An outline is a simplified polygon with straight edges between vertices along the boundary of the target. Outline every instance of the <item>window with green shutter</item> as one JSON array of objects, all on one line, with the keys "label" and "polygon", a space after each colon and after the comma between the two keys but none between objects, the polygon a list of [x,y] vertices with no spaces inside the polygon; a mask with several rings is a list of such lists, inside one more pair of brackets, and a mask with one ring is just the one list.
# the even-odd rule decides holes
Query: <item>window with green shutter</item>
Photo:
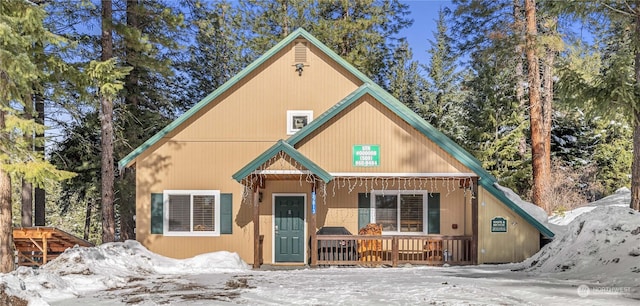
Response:
[{"label": "window with green shutter", "polygon": [[428,198],[428,234],[440,234],[440,194],[436,193],[431,193]]},{"label": "window with green shutter", "polygon": [[233,222],[233,202],[231,193],[222,193],[220,200],[221,200],[220,205],[220,234],[232,234]]},{"label": "window with green shutter", "polygon": [[358,196],[358,230],[364,227],[371,222],[371,217],[370,210],[371,212],[370,202],[370,198],[368,193],[359,193]]},{"label": "window with green shutter", "polygon": [[151,196],[151,234],[163,234],[163,193],[152,193]]},{"label": "window with green shutter", "polygon": [[[436,193],[429,193],[423,190],[411,190],[395,191],[391,190],[379,191],[375,190],[371,194],[373,202],[359,194],[359,226],[363,227],[365,217],[373,222],[382,226],[383,232],[390,234],[418,233],[427,234],[440,234],[440,194]],[[364,209],[365,205],[369,210]]]},{"label": "window with green shutter", "polygon": [[221,195],[219,190],[165,190],[163,193],[163,234],[166,236],[219,236],[221,233]]}]

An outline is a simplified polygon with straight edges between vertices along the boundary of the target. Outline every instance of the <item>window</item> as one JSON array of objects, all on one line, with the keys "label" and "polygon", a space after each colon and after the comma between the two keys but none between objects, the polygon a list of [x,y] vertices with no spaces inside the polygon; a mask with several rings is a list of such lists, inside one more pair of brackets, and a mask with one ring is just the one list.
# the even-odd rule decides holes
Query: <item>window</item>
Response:
[{"label": "window", "polygon": [[163,192],[164,214],[163,226],[165,235],[184,236],[218,236],[220,233],[220,192],[216,190],[168,190]]},{"label": "window", "polygon": [[292,135],[301,129],[308,124],[313,120],[313,111],[309,110],[291,110],[287,112],[287,134]]},{"label": "window", "polygon": [[[376,191],[372,193],[371,210],[371,221],[382,225],[383,232],[398,233],[413,233],[420,234],[429,233],[439,233],[439,194],[433,201],[429,198],[429,194],[423,191],[404,191],[400,192],[396,191]],[[431,205],[434,209],[429,209]]]}]

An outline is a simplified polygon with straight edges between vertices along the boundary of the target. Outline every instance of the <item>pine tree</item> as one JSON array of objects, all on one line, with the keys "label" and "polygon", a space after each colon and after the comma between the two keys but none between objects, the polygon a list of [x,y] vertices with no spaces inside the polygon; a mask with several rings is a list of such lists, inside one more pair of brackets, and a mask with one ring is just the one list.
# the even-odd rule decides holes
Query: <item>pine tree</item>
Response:
[{"label": "pine tree", "polygon": [[239,21],[242,34],[241,39],[245,48],[241,51],[250,63],[269,49],[279,41],[297,28],[303,28],[310,30],[313,24],[318,19],[311,13],[317,9],[318,2],[314,1],[290,0],[240,0],[238,7],[238,13],[241,18]]},{"label": "pine tree", "polygon": [[518,193],[526,197],[530,192],[531,184],[531,161],[529,145],[526,140],[530,125],[525,119],[527,115],[524,81],[523,48],[524,15],[518,0],[490,1],[465,1],[456,1],[457,6],[454,12],[457,45],[456,49],[462,54],[467,54],[469,58],[468,71],[464,76],[464,86],[468,93],[464,105],[468,115],[467,126],[470,127],[466,146],[503,185],[513,189]]},{"label": "pine tree", "polygon": [[640,41],[640,1],[597,1],[595,2],[579,2],[569,6],[565,3],[556,3],[555,8],[562,12],[585,22],[599,39],[594,42],[594,47],[602,57],[599,69],[587,73],[578,67],[571,61],[562,66],[562,74],[560,80],[562,97],[567,100],[572,100],[582,104],[608,118],[614,118],[622,114],[626,115],[625,121],[629,123],[633,130],[633,159],[631,169],[631,197],[630,208],[640,211],[640,148],[640,98],[637,89],[640,84],[640,50],[637,46]]},{"label": "pine tree", "polygon": [[411,59],[413,56],[411,48],[405,40],[400,45],[396,47],[390,66],[389,72],[387,78],[389,81],[389,92],[401,102],[418,114],[422,111],[424,103],[423,96],[423,92],[425,85],[425,80],[420,74],[419,69],[419,63]]},{"label": "pine tree", "polygon": [[401,29],[411,26],[414,21],[406,17],[409,13],[408,5],[397,0],[366,0],[362,1],[319,1],[313,14],[315,22],[311,26],[311,33],[345,59],[381,86],[387,88],[388,82],[384,77],[391,66],[389,62],[392,56],[398,39],[397,35]]},{"label": "pine tree", "polygon": [[186,88],[184,97],[180,97],[184,101],[180,105],[186,109],[223,84],[249,63],[243,53],[239,43],[241,38],[237,29],[241,17],[236,8],[226,1],[216,2],[215,4],[203,3],[198,1],[187,8],[189,12],[187,22],[189,24],[188,33],[194,37],[194,42],[187,47],[186,58],[181,59],[177,65],[185,77]]},{"label": "pine tree", "polygon": [[426,96],[423,109],[421,111],[423,117],[439,130],[459,143],[465,143],[468,131],[468,127],[460,124],[467,116],[466,111],[463,106],[464,94],[461,85],[461,74],[457,69],[457,64],[458,58],[452,51],[453,43],[448,31],[446,20],[448,12],[441,8],[437,21],[437,31],[433,33],[435,39],[429,41],[430,45],[428,52],[430,55],[430,60],[429,65],[425,67],[428,74]]},{"label": "pine tree", "polygon": [[[172,58],[179,49],[177,33],[183,22],[183,16],[158,1],[148,1],[126,0],[126,20],[115,23],[115,34],[122,40],[122,45],[114,50],[131,70],[124,80],[124,89],[120,95],[125,104],[115,104],[114,109],[120,115],[114,120],[115,138],[114,146],[116,159],[123,158],[126,153],[134,149],[168,123],[173,114],[174,108],[173,103],[169,99],[174,96],[168,91],[173,81]],[[135,169],[128,168],[122,170],[115,183],[115,187],[119,195],[117,200],[120,240],[135,239],[135,218]]]},{"label": "pine tree", "polygon": [[389,82],[386,78],[395,47],[399,43],[397,35],[400,30],[411,25],[413,21],[406,17],[409,13],[408,5],[396,0],[330,1],[273,0],[265,1],[246,0],[240,2],[238,9],[243,18],[241,32],[246,49],[241,50],[250,62],[263,53],[295,29],[302,27],[383,87],[387,88]]},{"label": "pine tree", "polygon": [[[43,26],[45,12],[39,7],[27,1],[0,1],[0,140],[0,218],[0,266],[0,272],[8,272],[13,270],[11,175],[21,177],[37,186],[42,186],[47,180],[54,179],[60,180],[70,178],[73,174],[63,171],[59,171],[45,160],[43,155],[30,149],[33,143],[30,138],[24,138],[27,134],[43,132],[44,127],[31,119],[25,119],[23,112],[32,102],[31,98],[45,76],[45,71],[40,70],[34,57],[34,45],[48,46],[60,42],[60,38],[53,35]],[[49,59],[52,65],[59,65],[54,57]]]}]

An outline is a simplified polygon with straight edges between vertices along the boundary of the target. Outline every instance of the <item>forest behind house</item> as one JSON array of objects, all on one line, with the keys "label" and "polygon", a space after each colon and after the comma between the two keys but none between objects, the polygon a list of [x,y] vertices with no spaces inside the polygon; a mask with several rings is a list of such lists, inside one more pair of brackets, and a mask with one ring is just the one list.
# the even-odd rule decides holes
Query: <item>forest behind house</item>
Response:
[{"label": "forest behind house", "polygon": [[[135,239],[135,169],[117,169],[117,162],[297,28],[304,28],[450,138],[472,153],[504,185],[552,214],[604,197],[625,186],[632,189],[631,207],[640,210],[640,26],[640,1],[457,0],[443,4],[436,21],[437,31],[423,35],[430,48],[413,51],[401,33],[414,23],[409,17],[411,2],[392,0],[329,1],[264,0],[258,1],[84,0],[60,1],[36,0],[0,0],[0,238],[11,233],[11,226],[55,226],[95,243]],[[429,62],[418,62],[413,55],[425,52]]]}]

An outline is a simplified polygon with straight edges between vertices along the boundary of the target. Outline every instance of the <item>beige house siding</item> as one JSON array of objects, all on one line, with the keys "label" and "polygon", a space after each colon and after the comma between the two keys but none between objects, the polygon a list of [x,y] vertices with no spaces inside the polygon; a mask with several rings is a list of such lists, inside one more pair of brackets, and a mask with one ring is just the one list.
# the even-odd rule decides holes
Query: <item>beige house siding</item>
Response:
[{"label": "beige house siding", "polygon": [[[537,229],[536,229],[521,217],[508,208],[487,191],[480,187],[478,203],[478,213],[479,235],[478,251],[479,263],[498,263],[519,262],[535,254],[540,248],[540,235]],[[507,233],[491,232],[491,219],[495,217],[504,217],[507,221]]]},{"label": "beige house siding", "polygon": [[330,58],[316,56],[317,52],[308,52],[309,63],[299,77],[293,64],[293,52],[291,48],[285,48],[240,82],[203,112],[171,140],[178,141],[275,141],[288,138],[286,126],[287,110],[313,110],[313,118],[317,117],[361,85],[343,69],[336,71],[337,67]]},{"label": "beige house siding", "polygon": [[[321,50],[309,43],[296,53],[295,44],[305,40],[294,40],[291,44],[272,56],[227,90],[135,158],[136,176],[136,239],[152,251],[169,257],[186,258],[204,253],[224,250],[236,252],[249,264],[254,260],[254,230],[252,197],[243,198],[244,187],[231,176],[281,139],[287,139],[287,110],[311,110],[316,118],[360,87],[363,81],[353,75],[341,64],[331,59]],[[274,229],[273,198],[275,194],[306,194],[305,247],[311,232],[323,226],[343,226],[356,235],[358,231],[358,194],[379,190],[424,190],[440,194],[440,234],[452,236],[472,235],[471,193],[459,188],[458,180],[444,176],[468,176],[472,171],[396,114],[369,95],[365,95],[296,144],[296,150],[324,170],[337,176],[327,185],[320,184],[317,196],[317,228],[309,229],[311,186],[305,179],[282,181],[269,179],[261,186],[262,198],[259,209],[259,231],[264,237],[263,253],[264,263],[273,263]],[[212,237],[175,237],[151,233],[151,194],[166,190],[215,190],[233,194],[233,233]],[[539,232],[532,226],[481,187],[478,195],[479,229],[478,258],[480,263],[519,261],[534,254],[539,248]],[[380,149],[380,165],[375,167],[353,167],[353,145],[378,145]],[[508,233],[491,233],[489,223],[494,216],[506,217],[509,224]],[[266,167],[270,170],[295,169],[286,158]],[[408,178],[421,173],[434,177],[411,178],[400,182],[385,176],[392,173]],[[300,76],[294,65],[302,60],[305,65]],[[377,177],[371,178],[357,177],[359,173]]]},{"label": "beige house siding", "polygon": [[[470,173],[471,171],[429,139],[369,95],[365,96],[310,135],[296,146],[299,151],[329,172],[425,173]],[[352,159],[353,145],[374,144],[380,146],[380,166],[374,167],[354,167]]]},{"label": "beige house siding", "polygon": [[[307,60],[302,76],[295,71],[293,43],[268,60],[261,66],[171,132],[161,141],[141,154],[136,160],[137,182],[136,236],[138,240],[155,252],[177,258],[190,257],[201,253],[222,250],[236,250],[247,262],[252,262],[253,242],[252,210],[241,204],[243,187],[231,178],[234,173],[268,148],[277,140],[287,138],[286,119],[287,110],[312,110],[315,118],[360,86],[362,82],[309,43],[306,54]],[[164,190],[219,190],[223,193],[233,193],[233,210],[234,216],[233,235],[223,235],[219,237],[171,237],[150,234],[150,193],[163,193]],[[261,222],[270,225],[270,208],[261,206]],[[270,228],[263,224],[262,229]]]}]

